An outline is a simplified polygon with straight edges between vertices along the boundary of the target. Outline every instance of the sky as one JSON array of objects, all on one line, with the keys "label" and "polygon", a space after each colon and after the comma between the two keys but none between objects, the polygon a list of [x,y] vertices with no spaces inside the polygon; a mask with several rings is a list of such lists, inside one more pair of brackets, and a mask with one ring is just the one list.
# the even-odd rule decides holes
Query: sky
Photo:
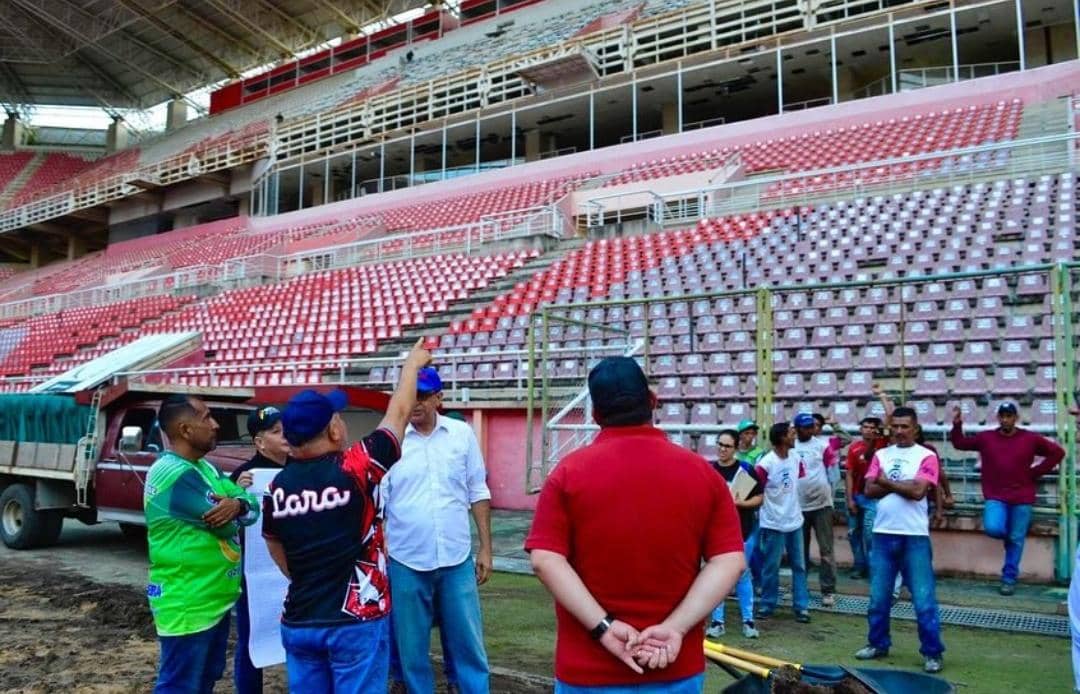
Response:
[{"label": "sky", "polygon": [[[37,106],[29,119],[31,126],[91,129],[107,129],[112,119],[103,109],[95,107]],[[142,112],[131,111],[125,113],[125,120],[136,130],[146,132],[162,131],[165,126],[167,103],[163,103]],[[361,33],[372,33],[393,24],[407,21],[424,13],[427,8],[419,8],[393,16],[387,21],[369,24],[361,29]],[[186,95],[189,100],[209,108],[210,92],[228,81],[194,91]],[[298,54],[300,58],[340,44],[340,39],[335,39]],[[274,63],[269,63],[242,73],[241,79],[255,75],[271,67]],[[456,11],[460,0],[449,0],[444,4]],[[198,113],[189,106],[189,118],[195,117]]]}]

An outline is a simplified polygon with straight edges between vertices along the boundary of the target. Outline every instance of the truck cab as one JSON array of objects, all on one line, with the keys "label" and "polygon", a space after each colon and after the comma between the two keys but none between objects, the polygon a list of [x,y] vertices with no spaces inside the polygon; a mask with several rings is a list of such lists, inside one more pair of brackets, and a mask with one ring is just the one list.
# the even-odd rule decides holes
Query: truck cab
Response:
[{"label": "truck cab", "polygon": [[[157,414],[163,399],[134,399],[111,409],[93,481],[94,499],[98,521],[115,521],[132,526],[146,525],[143,515],[143,486],[151,465],[168,446],[168,436],[159,428]],[[207,460],[224,472],[230,472],[254,455],[254,450],[246,436],[246,419],[253,406],[206,397],[207,404],[220,427],[217,447],[206,456]]]}]

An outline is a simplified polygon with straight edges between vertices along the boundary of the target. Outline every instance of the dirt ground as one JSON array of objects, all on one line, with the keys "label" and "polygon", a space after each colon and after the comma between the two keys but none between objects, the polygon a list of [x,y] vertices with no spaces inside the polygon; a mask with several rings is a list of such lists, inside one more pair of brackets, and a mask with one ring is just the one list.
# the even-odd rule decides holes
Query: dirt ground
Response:
[{"label": "dirt ground", "polygon": [[[39,552],[12,552],[0,547],[0,694],[132,694],[152,691],[156,669],[158,649],[144,592],[139,585],[145,583],[145,559],[138,548],[122,542],[116,533],[103,532],[100,526],[85,537],[96,547],[96,559],[89,563],[84,555],[90,547],[77,545],[82,533],[56,548]],[[504,675],[492,674],[491,691],[530,694],[549,690]],[[270,694],[286,691],[283,666],[265,672],[265,691]],[[231,658],[234,646],[230,641],[228,670],[216,688],[216,692],[233,692]],[[105,582],[88,576],[101,576],[105,572],[123,582]]]}]

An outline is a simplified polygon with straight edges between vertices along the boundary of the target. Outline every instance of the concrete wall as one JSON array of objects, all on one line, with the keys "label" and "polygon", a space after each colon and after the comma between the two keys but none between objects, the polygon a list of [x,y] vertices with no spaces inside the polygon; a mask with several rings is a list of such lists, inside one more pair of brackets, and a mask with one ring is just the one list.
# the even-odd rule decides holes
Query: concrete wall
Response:
[{"label": "concrete wall", "polygon": [[[526,422],[524,409],[462,409],[478,434],[488,472],[488,484],[491,490],[493,508],[516,510],[534,510],[537,496],[525,492],[526,472],[525,450]],[[950,529],[931,530],[935,570],[940,574],[981,576],[993,581],[999,576],[1003,559],[1003,544],[982,534],[977,518],[950,518]],[[1021,569],[1021,579],[1030,582],[1053,582],[1056,538],[1044,532],[1035,531],[1027,538]],[[845,527],[838,514],[834,534],[834,549],[837,562],[842,567],[851,566],[852,558]],[[533,429],[534,445],[539,445],[540,427],[538,417]],[[811,542],[811,557],[819,557],[816,541]],[[811,585],[816,586],[816,572],[812,572]]]}]

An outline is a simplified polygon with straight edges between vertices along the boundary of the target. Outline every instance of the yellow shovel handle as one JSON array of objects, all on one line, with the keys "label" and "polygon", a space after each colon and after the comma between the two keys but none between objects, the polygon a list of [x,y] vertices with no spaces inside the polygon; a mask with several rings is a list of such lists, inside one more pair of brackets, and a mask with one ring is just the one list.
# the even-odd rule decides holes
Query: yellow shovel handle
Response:
[{"label": "yellow shovel handle", "polygon": [[771,668],[788,667],[792,667],[801,670],[801,665],[740,649],[731,647],[721,644],[706,643],[706,647],[712,649],[716,652],[727,654],[747,661],[760,664]]},{"label": "yellow shovel handle", "polygon": [[707,657],[717,662],[722,663],[765,679],[769,678],[770,670],[759,665],[722,653],[706,649],[705,653]]}]

